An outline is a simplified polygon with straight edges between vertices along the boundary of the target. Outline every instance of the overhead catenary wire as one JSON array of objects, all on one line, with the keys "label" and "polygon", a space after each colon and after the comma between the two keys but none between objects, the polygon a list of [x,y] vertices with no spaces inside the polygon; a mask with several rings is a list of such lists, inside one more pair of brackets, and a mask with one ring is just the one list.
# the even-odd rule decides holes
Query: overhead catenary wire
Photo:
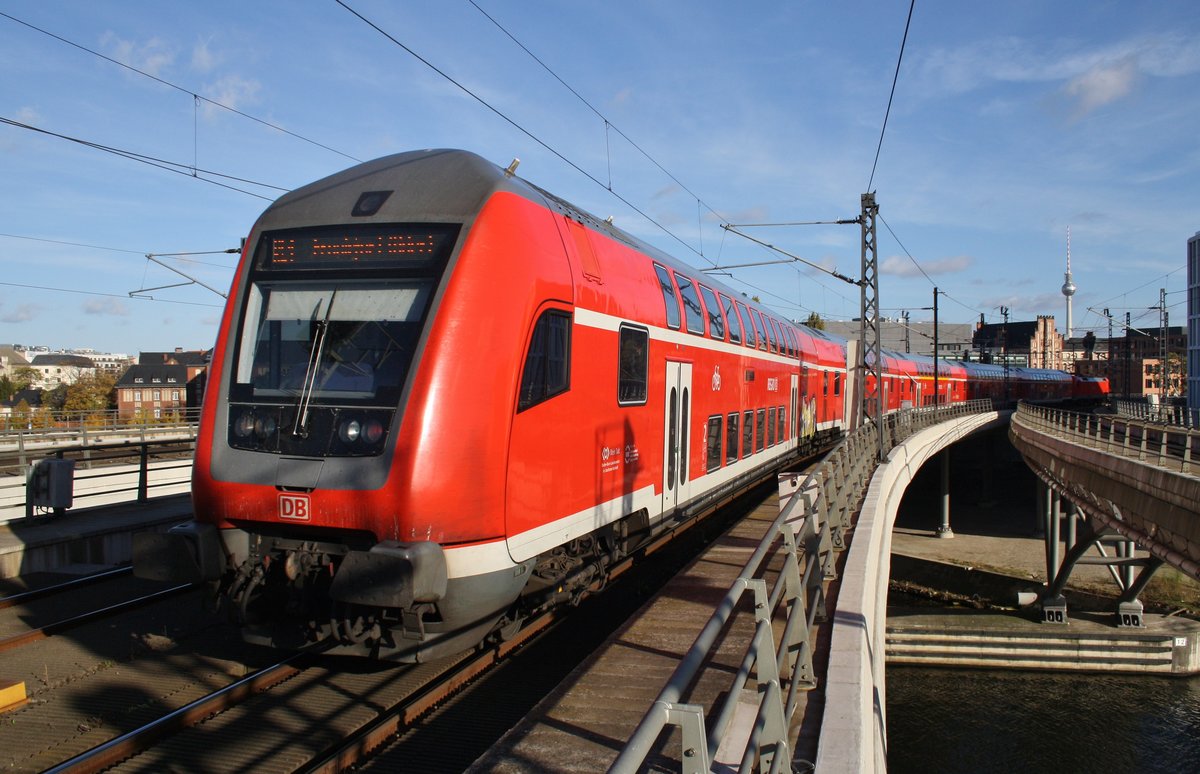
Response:
[{"label": "overhead catenary wire", "polygon": [[[479,12],[510,39],[548,73],[560,83],[591,111],[604,122],[606,131],[606,145],[608,130],[612,129],[652,164],[683,190],[696,200],[697,204],[723,220],[721,214],[709,205],[624,132],[561,77],[508,30],[482,8],[473,0],[468,0]],[[609,156],[609,181],[607,186],[611,192],[611,154],[606,146],[606,151]],[[701,246],[701,255],[703,255],[703,246]]]},{"label": "overhead catenary wire", "polygon": [[357,162],[363,161],[342,151],[312,139],[213,99],[118,60],[13,16],[0,10],[0,16],[47,36],[170,88],[191,96],[195,101],[199,101],[230,112],[284,134]]},{"label": "overhead catenary wire", "polygon": [[147,301],[214,308],[223,308],[223,305],[148,297],[140,297],[86,290],[0,281],[0,286],[14,287],[28,289],[74,294],[114,298],[124,300],[131,298]]},{"label": "overhead catenary wire", "polygon": [[334,0],[342,7],[378,33],[507,123],[515,129],[585,177],[606,190],[640,216],[703,260],[713,262],[664,225],[616,191],[527,128],[425,58],[342,0]]},{"label": "overhead catenary wire", "polygon": [[915,6],[915,0],[910,0],[910,5],[895,70],[888,102],[884,118],[868,184],[866,188],[868,192],[873,191],[873,180],[878,164],[884,138],[886,131],[905,48]]},{"label": "overhead catenary wire", "polygon": [[0,123],[53,137],[182,175],[268,201],[273,201],[273,198],[250,191],[200,175],[208,175],[286,193],[290,189],[204,169],[199,169],[189,164],[171,161],[55,132],[1,116]]}]

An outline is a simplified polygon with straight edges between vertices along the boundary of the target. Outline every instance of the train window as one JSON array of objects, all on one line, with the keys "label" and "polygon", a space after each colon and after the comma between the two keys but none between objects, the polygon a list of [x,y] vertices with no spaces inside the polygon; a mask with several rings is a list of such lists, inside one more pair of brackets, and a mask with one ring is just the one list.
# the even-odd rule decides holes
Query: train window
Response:
[{"label": "train window", "polygon": [[518,411],[522,411],[559,394],[569,389],[569,369],[571,318],[569,313],[559,310],[548,310],[542,314],[535,325],[522,373],[518,405]]},{"label": "train window", "polygon": [[714,291],[705,286],[699,285],[700,291],[707,311],[710,336],[715,339],[724,340],[725,336],[725,323]]},{"label": "train window", "polygon": [[658,278],[665,305],[668,327],[679,330],[681,323],[679,301],[669,273],[664,267],[654,263],[654,269]]},{"label": "train window", "polygon": [[776,407],[770,407],[767,412],[767,446],[774,446],[776,442]]},{"label": "train window", "polygon": [[798,357],[799,353],[795,330],[789,326],[784,329],[788,339],[789,355],[794,358]]},{"label": "train window", "polygon": [[835,372],[834,377],[834,395],[837,396],[841,394],[841,376],[840,372]]},{"label": "train window", "polygon": [[745,342],[748,347],[756,347],[756,340],[754,326],[748,310],[741,302],[735,302],[741,317],[745,322]]},{"label": "train window", "polygon": [[707,456],[706,461],[706,471],[711,472],[721,467],[722,442],[723,438],[722,426],[723,418],[720,414],[708,418],[707,424],[706,445]]},{"label": "train window", "polygon": [[643,404],[647,401],[648,349],[649,332],[643,328],[622,324],[619,329],[618,400],[618,405],[638,405]]},{"label": "train window", "polygon": [[726,430],[726,465],[735,462],[738,458],[739,432],[739,420],[740,416],[738,412],[733,412],[728,415],[728,422]]},{"label": "train window", "polygon": [[781,351],[779,344],[781,338],[778,332],[778,323],[772,318],[764,316],[764,322],[767,328],[769,343],[771,352],[778,353]]},{"label": "train window", "polygon": [[239,400],[296,396],[304,389],[317,401],[371,400],[386,403],[398,400],[433,291],[433,281],[427,279],[382,283],[340,283],[255,282],[249,290],[237,361],[236,379],[233,389]]},{"label": "train window", "polygon": [[766,409],[758,409],[755,418],[756,428],[755,432],[756,438],[756,442],[755,451],[762,451],[765,447],[766,413]]},{"label": "train window", "polygon": [[744,412],[743,419],[743,427],[741,453],[742,458],[749,457],[753,451],[754,429],[754,412],[749,410]]},{"label": "train window", "polygon": [[783,406],[779,406],[777,416],[777,436],[779,441],[784,442],[786,433],[785,409]]},{"label": "train window", "polygon": [[767,348],[767,340],[763,323],[762,318],[757,310],[752,309],[750,310],[757,339],[757,348],[765,351]]},{"label": "train window", "polygon": [[690,279],[676,273],[675,277],[684,306],[687,331],[699,335],[704,335],[704,321],[703,312],[695,286]]},{"label": "train window", "polygon": [[822,394],[827,396],[829,393],[829,388],[830,384],[829,373],[830,372],[826,371],[823,374],[823,392]]},{"label": "train window", "polygon": [[739,344],[742,342],[741,327],[736,308],[733,301],[725,295],[721,295],[720,298],[728,325],[730,343]]}]

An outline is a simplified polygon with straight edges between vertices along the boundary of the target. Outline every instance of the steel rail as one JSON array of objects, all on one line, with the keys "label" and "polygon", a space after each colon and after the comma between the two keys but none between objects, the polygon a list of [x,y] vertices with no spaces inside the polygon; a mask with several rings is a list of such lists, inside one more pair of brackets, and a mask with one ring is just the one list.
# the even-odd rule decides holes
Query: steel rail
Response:
[{"label": "steel rail", "polygon": [[168,597],[196,588],[196,584],[183,584],[82,614],[16,635],[0,639],[0,652],[7,651],[27,644],[45,639],[75,627],[118,613],[144,606]]},{"label": "steel rail", "polygon": [[124,566],[79,577],[65,582],[34,589],[0,598],[0,610],[16,606],[59,593],[90,585],[108,579],[132,574],[132,566]]},{"label": "steel rail", "polygon": [[210,716],[224,711],[244,701],[252,695],[269,689],[301,672],[301,668],[291,663],[313,652],[304,650],[274,665],[258,671],[215,692],[192,702],[146,725],[122,735],[46,770],[45,774],[88,774],[101,771],[147,749],[160,739],[196,724]]}]

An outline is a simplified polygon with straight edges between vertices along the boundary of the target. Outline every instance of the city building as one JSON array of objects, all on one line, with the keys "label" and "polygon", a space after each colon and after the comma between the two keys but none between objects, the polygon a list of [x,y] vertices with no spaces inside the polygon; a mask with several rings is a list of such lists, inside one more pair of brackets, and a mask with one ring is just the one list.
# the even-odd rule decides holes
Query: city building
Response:
[{"label": "city building", "polygon": [[38,373],[38,380],[33,386],[39,388],[49,390],[61,385],[70,385],[85,374],[95,373],[96,364],[90,359],[81,355],[55,353],[35,355],[30,363],[30,367]]},{"label": "city building", "polygon": [[116,392],[118,416],[125,421],[143,421],[180,419],[199,408],[202,402],[207,368],[210,351],[189,351],[177,349],[172,352],[143,352],[139,354],[138,363],[129,367],[121,376],[116,385]]}]

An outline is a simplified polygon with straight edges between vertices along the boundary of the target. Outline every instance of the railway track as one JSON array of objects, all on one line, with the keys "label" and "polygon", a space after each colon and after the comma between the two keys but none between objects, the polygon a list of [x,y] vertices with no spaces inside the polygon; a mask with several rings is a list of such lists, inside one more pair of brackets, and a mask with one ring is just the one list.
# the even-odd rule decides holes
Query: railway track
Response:
[{"label": "railway track", "polygon": [[[122,567],[42,587],[0,598],[0,610],[17,611],[16,615],[9,612],[0,627],[0,653],[46,639],[81,626],[125,613],[161,600],[176,596],[196,588],[192,583],[164,587],[156,583],[148,590],[138,590],[150,584],[133,580],[117,592],[116,587],[107,595],[97,591],[98,585],[111,585],[113,581],[132,579],[131,568]],[[85,591],[87,598],[74,599],[69,596]],[[113,602],[112,597],[118,597],[119,601]]]},{"label": "railway track", "polygon": [[689,529],[687,539],[661,546],[654,562],[630,563],[602,594],[587,597],[579,610],[565,616],[563,608],[530,623],[508,642],[498,642],[429,664],[398,665],[306,653],[206,695],[49,770],[57,772],[193,770],[255,772],[342,771],[352,766],[389,770],[393,764],[379,761],[403,761],[405,770],[430,771],[462,770],[495,741],[641,605],[647,595],[673,575],[704,543],[742,510],[737,506],[726,509],[723,518],[700,521],[701,529]]}]

